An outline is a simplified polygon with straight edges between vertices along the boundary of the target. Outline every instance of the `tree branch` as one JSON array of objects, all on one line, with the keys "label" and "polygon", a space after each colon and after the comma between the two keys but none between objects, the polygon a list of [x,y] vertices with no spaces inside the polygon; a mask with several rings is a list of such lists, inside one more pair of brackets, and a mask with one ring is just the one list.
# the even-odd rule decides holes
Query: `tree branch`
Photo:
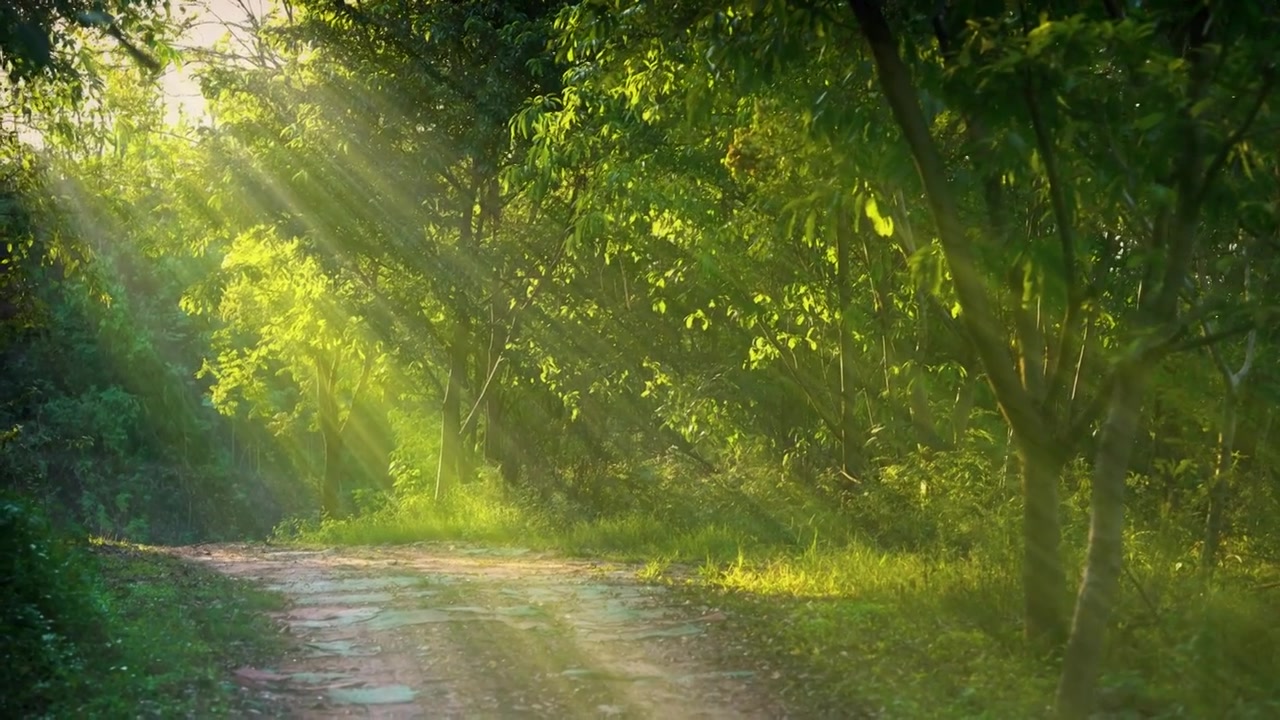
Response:
[{"label": "tree branch", "polygon": [[1163,345],[1160,357],[1187,351],[1203,347],[1211,346],[1221,341],[1255,330],[1255,325],[1251,320],[1217,332],[1211,333],[1180,343],[1173,342]]},{"label": "tree branch", "polygon": [[1077,264],[1075,250],[1074,222],[1057,163],[1057,154],[1045,124],[1031,78],[1026,77],[1024,87],[1024,95],[1035,137],[1044,165],[1052,209],[1057,227],[1063,263],[1063,277],[1066,284],[1067,303],[1061,324],[1057,348],[1052,360],[1045,386],[1044,407],[1051,409],[1067,384],[1063,381],[1063,369],[1066,365],[1065,358],[1075,355],[1073,341],[1076,337],[1081,298],[1077,276]]},{"label": "tree branch", "polygon": [[1104,378],[1092,400],[1072,422],[1067,433],[1067,443],[1074,443],[1083,437],[1084,432],[1098,419],[1105,408],[1112,389],[1121,377],[1125,376],[1131,366],[1155,363],[1173,354],[1208,346],[1254,329],[1254,324],[1250,321],[1216,333],[1207,333],[1200,337],[1184,341],[1189,325],[1180,323],[1164,338],[1137,348],[1129,356],[1118,361]]},{"label": "tree branch", "polygon": [[898,51],[898,46],[877,0],[848,0],[864,38],[870,46],[883,92],[897,124],[911,151],[937,226],[941,243],[952,273],[964,323],[980,356],[989,381],[1011,425],[1033,437],[1044,435],[1043,423],[1014,369],[1007,352],[1007,338],[1001,336],[984,281],[979,273],[960,218],[959,209],[942,159],[931,135],[908,70]]},{"label": "tree branch", "polygon": [[1195,198],[1196,206],[1202,204],[1215,177],[1225,165],[1231,151],[1242,141],[1257,118],[1267,98],[1274,86],[1277,74],[1273,66],[1264,69],[1262,83],[1253,104],[1238,127],[1226,140],[1205,171]]}]

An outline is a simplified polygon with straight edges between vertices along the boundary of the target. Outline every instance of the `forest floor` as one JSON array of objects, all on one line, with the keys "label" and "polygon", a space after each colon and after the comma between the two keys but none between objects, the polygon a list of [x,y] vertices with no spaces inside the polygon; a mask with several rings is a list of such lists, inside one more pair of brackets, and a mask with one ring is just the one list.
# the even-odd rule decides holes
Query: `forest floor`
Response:
[{"label": "forest floor", "polygon": [[298,718],[368,717],[373,718],[467,717],[536,718],[776,718],[788,716],[768,688],[769,667],[754,667],[743,650],[711,629],[728,618],[725,612],[664,586],[639,582],[636,565],[565,559],[521,549],[497,549],[446,543],[422,543],[408,546],[302,550],[250,545],[207,545],[176,549],[174,553],[228,575],[253,581],[286,597],[287,608],[275,614],[291,635],[290,651],[272,667],[241,667],[234,672],[248,704],[266,714]]}]

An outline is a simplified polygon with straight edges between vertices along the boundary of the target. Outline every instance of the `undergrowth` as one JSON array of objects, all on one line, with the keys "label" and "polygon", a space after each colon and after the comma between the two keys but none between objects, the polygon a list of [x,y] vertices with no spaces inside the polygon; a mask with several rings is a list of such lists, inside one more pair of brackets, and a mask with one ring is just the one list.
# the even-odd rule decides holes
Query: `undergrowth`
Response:
[{"label": "undergrowth", "polygon": [[0,684],[0,717],[150,718],[223,716],[245,709],[228,679],[231,668],[269,658],[283,647],[281,635],[261,611],[280,608],[279,598],[218,574],[191,565],[153,548],[100,541],[86,544],[54,533],[40,513],[19,501],[5,499],[3,505],[5,581],[2,629],[5,640],[0,659],[8,670]]},{"label": "undergrowth", "polygon": [[[1021,637],[1022,590],[1019,575],[1016,487],[997,484],[942,492],[919,483],[921,467],[900,472],[901,484],[878,487],[874,504],[815,491],[800,495],[775,480],[747,477],[733,494],[708,485],[662,483],[663,508],[575,514],[553,500],[514,496],[488,481],[465,486],[444,504],[413,495],[368,515],[326,523],[295,524],[278,530],[277,539],[306,544],[367,544],[441,540],[468,540],[643,562],[637,574],[642,580],[667,582],[731,612],[721,629],[722,647],[732,647],[758,666],[802,717],[1033,718],[1047,716],[1060,664],[1054,653],[1034,651]],[[1106,718],[1280,718],[1280,627],[1273,622],[1277,592],[1264,566],[1236,564],[1203,585],[1195,572],[1193,543],[1138,517],[1126,543],[1130,558],[1110,638],[1099,711]],[[1081,567],[1086,485],[1064,502],[1068,567]],[[953,469],[937,463],[926,468],[937,488]]]}]

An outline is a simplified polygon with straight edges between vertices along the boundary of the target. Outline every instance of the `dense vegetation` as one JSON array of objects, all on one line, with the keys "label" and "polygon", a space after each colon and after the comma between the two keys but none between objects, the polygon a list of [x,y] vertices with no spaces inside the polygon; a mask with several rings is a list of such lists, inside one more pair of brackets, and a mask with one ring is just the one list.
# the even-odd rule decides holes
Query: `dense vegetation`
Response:
[{"label": "dense vegetation", "polygon": [[247,21],[246,43],[203,54],[200,80],[209,115],[171,123],[148,69],[173,60],[177,21],[146,3],[118,2],[118,18],[89,14],[79,30],[36,13],[0,43],[7,69],[0,299],[5,487],[47,503],[57,521],[91,533],[159,543],[266,534],[315,542],[371,542],[466,536],[652,559],[705,561],[701,587],[749,608],[757,651],[801,669],[787,690],[814,709],[883,708],[892,716],[1084,717],[1094,708],[1166,717],[1269,717],[1280,711],[1280,631],[1273,623],[1279,572],[1280,194],[1275,51],[1280,11],[1273,2],[874,2],[299,2],[277,16]]}]

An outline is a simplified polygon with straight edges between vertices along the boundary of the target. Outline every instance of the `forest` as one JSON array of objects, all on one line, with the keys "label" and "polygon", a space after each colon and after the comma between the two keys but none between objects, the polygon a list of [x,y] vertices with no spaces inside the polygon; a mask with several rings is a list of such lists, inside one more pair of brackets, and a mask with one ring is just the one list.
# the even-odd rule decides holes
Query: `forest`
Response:
[{"label": "forest", "polygon": [[[113,573],[145,564],[138,548],[230,541],[337,547],[462,540],[644,562],[655,580],[677,567],[696,568],[685,592],[709,594],[741,615],[751,655],[792,670],[772,688],[803,717],[1266,718],[1280,716],[1280,173],[1280,2],[1212,0],[512,0],[207,0],[17,0],[0,6],[0,544],[5,566],[0,619],[8,677],[0,705],[9,717],[141,717],[119,698],[147,697],[146,677],[116,673],[137,642],[153,653],[179,652],[138,628],[138,601]],[[259,621],[252,589],[202,584],[199,591],[239,598],[184,615],[174,567],[162,565],[151,602],[200,631],[237,627],[227,608]],[[182,68],[199,82],[200,110],[177,110],[158,78]],[[171,677],[175,704],[153,716],[215,713],[216,680],[195,700]],[[189,42],[199,24],[217,24],[220,42]],[[201,640],[215,669],[225,633]]]}]

